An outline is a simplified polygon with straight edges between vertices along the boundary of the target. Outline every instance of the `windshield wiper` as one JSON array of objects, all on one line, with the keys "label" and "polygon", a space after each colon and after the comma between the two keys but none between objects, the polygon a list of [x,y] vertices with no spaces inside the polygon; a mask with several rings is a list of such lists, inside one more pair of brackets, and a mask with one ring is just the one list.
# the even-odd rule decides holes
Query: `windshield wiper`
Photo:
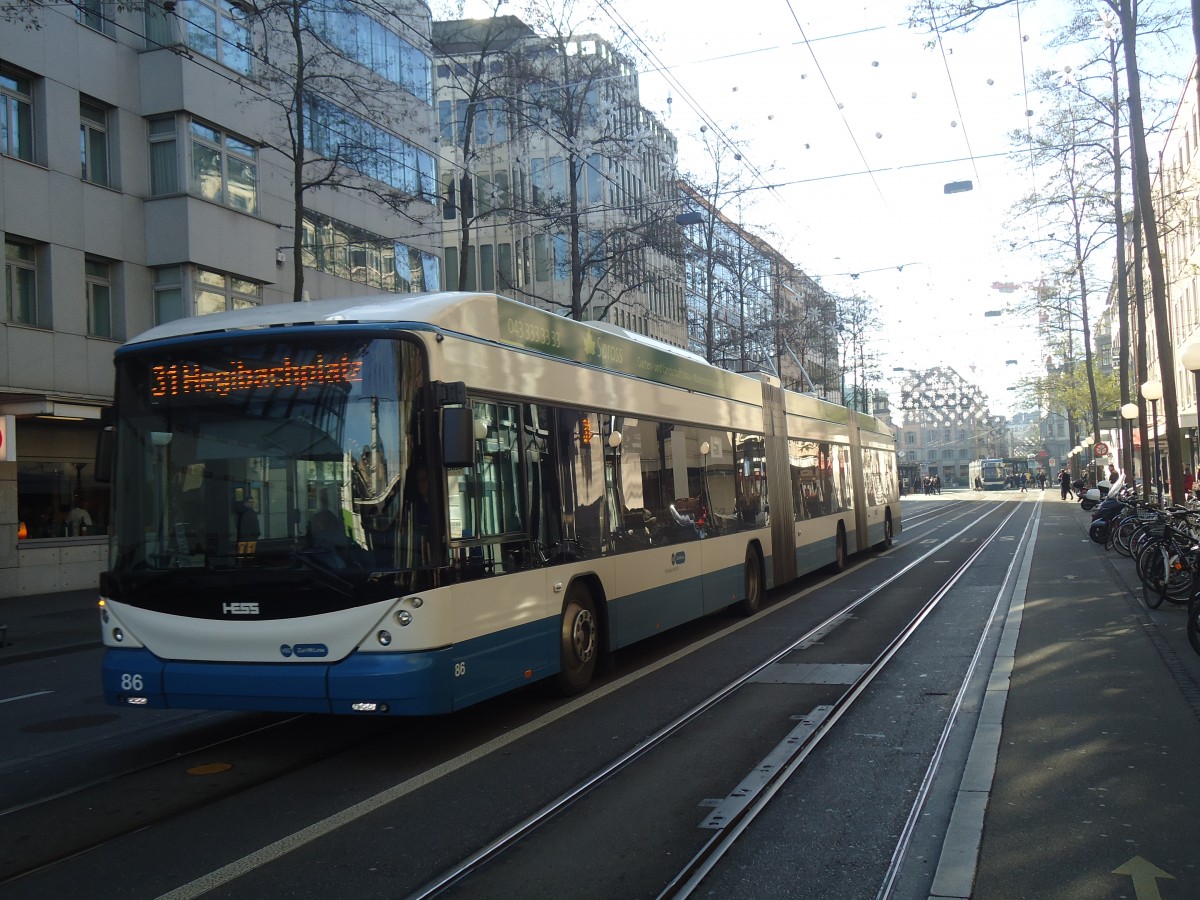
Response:
[{"label": "windshield wiper", "polygon": [[354,584],[338,575],[336,569],[320,558],[330,551],[311,550],[307,549],[294,552],[290,557],[317,574],[320,583],[337,591],[344,596],[351,597],[355,596]]}]

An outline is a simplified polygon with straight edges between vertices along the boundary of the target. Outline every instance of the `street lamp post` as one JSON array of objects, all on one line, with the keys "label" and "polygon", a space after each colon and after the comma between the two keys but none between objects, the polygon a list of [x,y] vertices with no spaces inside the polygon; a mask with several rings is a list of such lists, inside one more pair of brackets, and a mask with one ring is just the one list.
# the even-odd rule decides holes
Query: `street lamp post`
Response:
[{"label": "street lamp post", "polygon": [[1120,406],[1120,414],[1122,418],[1128,424],[1128,442],[1124,460],[1127,470],[1127,480],[1129,484],[1134,484],[1133,459],[1133,422],[1138,418],[1139,408],[1137,404],[1131,402]]},{"label": "street lamp post", "polygon": [[1143,383],[1140,388],[1143,397],[1152,403],[1152,427],[1154,434],[1154,459],[1153,472],[1157,485],[1157,491],[1159,506],[1162,507],[1163,491],[1161,472],[1161,460],[1159,454],[1159,446],[1157,420],[1157,401],[1162,398],[1163,390],[1161,382],[1157,380],[1152,379]]}]

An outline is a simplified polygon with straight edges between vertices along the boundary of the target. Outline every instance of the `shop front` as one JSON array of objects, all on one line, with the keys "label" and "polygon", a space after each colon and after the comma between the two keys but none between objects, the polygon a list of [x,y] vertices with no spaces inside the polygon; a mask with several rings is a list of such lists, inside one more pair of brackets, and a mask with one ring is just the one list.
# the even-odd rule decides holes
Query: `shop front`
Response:
[{"label": "shop front", "polygon": [[110,498],[109,485],[96,481],[94,455],[100,424],[100,407],[42,400],[0,404],[2,425],[0,447],[0,534],[4,539],[0,549],[0,597],[20,596],[97,587],[100,573],[106,567]]}]

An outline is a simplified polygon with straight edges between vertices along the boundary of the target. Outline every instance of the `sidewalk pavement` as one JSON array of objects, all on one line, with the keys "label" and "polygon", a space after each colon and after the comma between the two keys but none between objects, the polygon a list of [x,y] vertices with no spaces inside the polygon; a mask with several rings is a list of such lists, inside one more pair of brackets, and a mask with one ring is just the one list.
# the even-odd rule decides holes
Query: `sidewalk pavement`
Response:
[{"label": "sidewalk pavement", "polygon": [[1057,495],[1008,493],[1006,499],[1040,502],[1040,523],[1024,590],[1012,599],[975,740],[991,729],[991,778],[981,776],[973,750],[959,789],[959,809],[982,811],[982,834],[976,829],[979,853],[972,878],[935,880],[931,897],[1007,900],[1020,897],[1057,898],[1200,897],[1200,845],[1194,834],[1200,803],[1200,768],[1193,763],[1200,743],[1200,660],[1186,639],[1186,607],[1166,601],[1158,610],[1147,610],[1132,561],[1089,540],[1090,514]]},{"label": "sidewalk pavement", "polygon": [[97,589],[90,589],[0,599],[0,665],[97,647],[101,644]]}]

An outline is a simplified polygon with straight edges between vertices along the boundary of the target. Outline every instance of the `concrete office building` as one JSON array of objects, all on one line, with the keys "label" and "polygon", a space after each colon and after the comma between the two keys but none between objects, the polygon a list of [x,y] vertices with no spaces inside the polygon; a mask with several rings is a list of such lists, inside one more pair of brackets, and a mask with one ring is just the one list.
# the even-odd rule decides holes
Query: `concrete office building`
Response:
[{"label": "concrete office building", "polygon": [[572,315],[571,228],[578,229],[580,319],[605,322],[681,347],[687,344],[684,275],[676,213],[676,137],[640,104],[637,70],[630,59],[598,35],[539,36],[514,16],[434,23],[435,77],[445,272],[447,289],[494,291],[560,315]]},{"label": "concrete office building", "polygon": [[[323,55],[310,55],[309,85],[303,101],[310,168],[304,180],[320,176],[319,157],[341,159],[337,187],[311,187],[301,197],[303,216],[296,216],[289,107],[295,65],[281,23],[252,18],[243,7],[220,0],[151,0],[146,5],[84,0],[76,5],[17,4],[0,24],[0,221],[5,247],[5,303],[0,325],[0,597],[90,587],[106,564],[108,487],[95,480],[93,457],[101,410],[111,401],[113,352],[123,340],[163,321],[228,309],[294,300],[296,268],[303,272],[303,291],[314,298],[441,287],[429,9],[417,0],[348,3],[305,10],[308,26],[325,36]],[[92,526],[70,528],[67,512],[86,501]],[[334,75],[361,88],[353,98],[338,94]],[[304,237],[299,268],[292,253],[297,221]]]}]

